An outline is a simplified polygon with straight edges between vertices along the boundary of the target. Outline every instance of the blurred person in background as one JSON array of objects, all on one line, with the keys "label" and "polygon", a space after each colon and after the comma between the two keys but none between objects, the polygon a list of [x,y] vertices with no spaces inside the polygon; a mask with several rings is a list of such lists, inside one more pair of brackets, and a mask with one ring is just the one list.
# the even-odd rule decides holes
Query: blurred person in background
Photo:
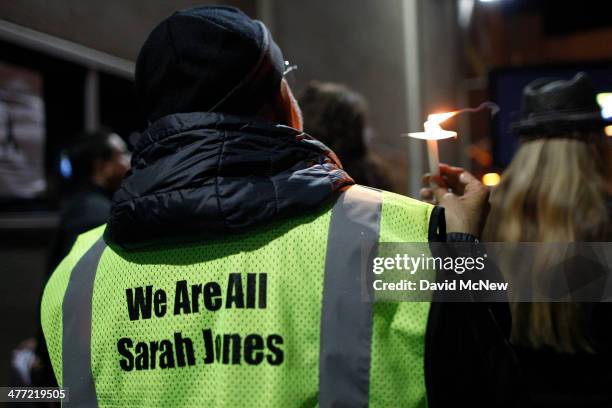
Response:
[{"label": "blurred person in background", "polygon": [[55,245],[50,260],[50,273],[68,253],[79,235],[95,227],[105,224],[110,217],[111,201],[112,196],[119,186],[123,177],[128,170],[130,158],[126,144],[120,136],[107,129],[101,129],[96,131],[83,133],[77,139],[67,150],[71,171],[70,179],[76,191],[62,208],[60,215],[60,223]]},{"label": "blurred person in background", "polygon": [[[491,197],[492,208],[486,228],[485,239],[495,242],[570,242],[608,241],[610,230],[609,198],[607,192],[606,141],[602,130],[606,124],[601,116],[594,88],[586,75],[580,72],[571,80],[538,79],[524,88],[520,121],[513,127],[521,137],[521,145]],[[612,310],[603,303],[559,303],[513,303],[512,308],[512,340],[531,395],[531,407],[589,407],[612,406]]]},{"label": "blurred person in background", "polygon": [[304,131],[321,141],[333,150],[342,162],[343,167],[358,184],[386,190],[392,190],[391,184],[381,161],[367,150],[368,114],[367,102],[362,95],[341,84],[327,82],[311,81],[303,93],[300,102],[304,123]]}]

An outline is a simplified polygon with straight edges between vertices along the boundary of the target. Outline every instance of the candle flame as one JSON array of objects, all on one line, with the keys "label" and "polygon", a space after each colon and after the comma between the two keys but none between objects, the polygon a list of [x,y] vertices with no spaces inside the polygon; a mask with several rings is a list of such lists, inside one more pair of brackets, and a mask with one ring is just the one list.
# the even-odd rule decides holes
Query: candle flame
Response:
[{"label": "candle flame", "polygon": [[453,112],[448,112],[433,114],[429,114],[427,120],[424,124],[425,132],[414,132],[408,133],[408,136],[415,138],[430,140],[439,140],[458,136],[457,133],[453,131],[448,131],[440,127],[441,123],[458,114],[461,111],[451,111]]},{"label": "candle flame", "polygon": [[438,125],[441,123],[454,116],[459,112],[457,111],[451,111],[453,112],[448,112],[433,114],[429,114],[427,120],[427,122],[434,123]]},{"label": "candle flame", "polygon": [[488,101],[481,103],[477,108],[466,108],[455,111],[433,114],[428,115],[428,118],[424,125],[425,132],[415,132],[404,134],[410,137],[428,140],[439,140],[453,137],[457,137],[457,133],[453,131],[448,131],[441,128],[440,124],[450,118],[458,114],[465,112],[478,112],[486,108],[490,109],[491,115],[495,115],[499,111],[499,107],[493,102]]}]

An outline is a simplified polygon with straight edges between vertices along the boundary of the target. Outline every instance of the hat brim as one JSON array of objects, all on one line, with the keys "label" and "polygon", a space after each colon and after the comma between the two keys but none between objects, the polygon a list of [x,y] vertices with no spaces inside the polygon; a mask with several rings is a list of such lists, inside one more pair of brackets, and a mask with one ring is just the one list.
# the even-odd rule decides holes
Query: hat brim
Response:
[{"label": "hat brim", "polygon": [[530,134],[537,133],[546,134],[573,131],[590,131],[603,129],[606,126],[612,124],[612,120],[604,119],[599,111],[591,111],[589,112],[576,112],[572,113],[568,112],[556,112],[552,114],[542,115],[535,115],[511,124],[509,128],[511,132],[522,134]]}]

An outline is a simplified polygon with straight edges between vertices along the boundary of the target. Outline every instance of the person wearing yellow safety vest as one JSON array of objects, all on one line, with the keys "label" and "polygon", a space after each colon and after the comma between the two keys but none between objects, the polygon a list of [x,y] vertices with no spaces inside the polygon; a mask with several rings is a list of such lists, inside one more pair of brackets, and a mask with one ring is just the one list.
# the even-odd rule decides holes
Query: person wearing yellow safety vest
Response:
[{"label": "person wearing yellow safety vest", "polygon": [[[362,280],[359,270],[362,246],[390,242],[423,242],[448,239],[474,241],[484,216],[488,191],[467,172],[447,180],[462,196],[441,189],[435,192],[446,210],[395,194],[355,185],[332,150],[303,132],[299,108],[283,75],[289,67],[265,26],[233,8],[210,6],[178,12],[161,22],[147,38],[136,63],[136,84],[141,106],[150,123],[133,148],[132,166],[114,197],[109,224],[83,234],[46,284],[41,309],[42,325],[58,384],[68,389],[71,406],[213,407],[405,407],[442,406],[449,400],[497,407],[505,397],[486,368],[503,335],[489,315],[452,304],[447,309],[429,302],[377,303],[361,300]],[[473,335],[475,329],[490,328],[489,339]]]}]

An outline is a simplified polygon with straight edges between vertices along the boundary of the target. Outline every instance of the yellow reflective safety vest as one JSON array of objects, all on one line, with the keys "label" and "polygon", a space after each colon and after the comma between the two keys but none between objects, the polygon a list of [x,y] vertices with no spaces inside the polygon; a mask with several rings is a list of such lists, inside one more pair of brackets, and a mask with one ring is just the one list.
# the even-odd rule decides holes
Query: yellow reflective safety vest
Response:
[{"label": "yellow reflective safety vest", "polygon": [[426,242],[432,206],[406,197],[355,185],[341,194],[337,200],[319,212],[286,219],[255,229],[249,233],[190,244],[129,251],[108,247],[102,238],[103,226],[81,235],[70,254],[60,264],[45,288],[41,312],[42,326],[58,384],[69,389],[70,406],[217,407],[426,407],[426,392],[424,376],[424,352],[429,303],[373,303],[362,299],[361,246],[389,242]]}]

